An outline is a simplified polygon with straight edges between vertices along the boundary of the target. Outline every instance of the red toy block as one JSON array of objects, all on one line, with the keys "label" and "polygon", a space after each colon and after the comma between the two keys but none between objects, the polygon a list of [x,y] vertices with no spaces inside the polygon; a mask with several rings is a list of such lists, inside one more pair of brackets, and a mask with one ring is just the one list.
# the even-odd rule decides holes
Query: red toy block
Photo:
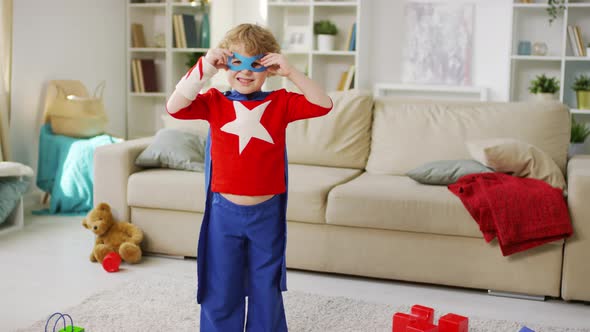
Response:
[{"label": "red toy block", "polygon": [[468,318],[463,316],[458,315],[450,313],[441,317],[438,322],[439,324],[439,332],[468,332]]},{"label": "red toy block", "polygon": [[437,326],[433,324],[423,320],[418,320],[410,323],[407,328],[405,332],[439,332],[439,330]]},{"label": "red toy block", "polygon": [[398,313],[400,312],[393,314],[393,317],[392,332],[406,332],[406,328],[411,322],[416,321],[417,317],[404,313]]},{"label": "red toy block", "polygon": [[419,305],[413,305],[411,308],[411,314],[415,316],[417,316],[421,319],[431,324],[433,324],[434,320],[434,309],[425,306]]}]

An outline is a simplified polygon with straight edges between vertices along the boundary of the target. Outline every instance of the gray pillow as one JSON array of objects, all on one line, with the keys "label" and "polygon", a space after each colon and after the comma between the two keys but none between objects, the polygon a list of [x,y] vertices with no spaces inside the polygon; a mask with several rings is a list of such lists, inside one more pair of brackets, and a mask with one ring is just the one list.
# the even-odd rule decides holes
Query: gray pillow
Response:
[{"label": "gray pillow", "polygon": [[169,128],[165,128],[159,130],[156,134],[152,143],[139,155],[135,161],[135,165],[142,167],[153,168],[158,167],[201,172],[204,170],[205,139],[195,133]]},{"label": "gray pillow", "polygon": [[418,182],[423,184],[436,185],[446,185],[454,183],[461,177],[468,174],[492,172],[492,170],[480,163],[474,160],[441,160],[427,163],[408,172],[406,175]]}]

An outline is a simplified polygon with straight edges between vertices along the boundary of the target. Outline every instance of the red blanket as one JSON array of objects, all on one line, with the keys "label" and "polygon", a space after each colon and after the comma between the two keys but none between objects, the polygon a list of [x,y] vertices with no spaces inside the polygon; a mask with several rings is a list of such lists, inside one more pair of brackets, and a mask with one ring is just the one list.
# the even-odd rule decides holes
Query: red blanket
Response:
[{"label": "red blanket", "polygon": [[455,183],[448,186],[449,190],[459,197],[468,211],[478,224],[487,242],[497,237],[503,255],[507,256],[546,243],[570,236],[573,231],[570,220],[568,209],[561,189],[555,188],[541,180],[516,177],[501,173],[483,173],[463,176]]}]

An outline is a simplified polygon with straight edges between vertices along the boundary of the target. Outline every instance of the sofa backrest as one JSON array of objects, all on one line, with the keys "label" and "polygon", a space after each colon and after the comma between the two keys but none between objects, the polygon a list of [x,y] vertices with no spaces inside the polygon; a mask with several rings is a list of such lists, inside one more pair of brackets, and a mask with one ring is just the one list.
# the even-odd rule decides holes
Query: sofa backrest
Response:
[{"label": "sofa backrest", "polygon": [[570,115],[566,106],[557,102],[525,103],[471,102],[436,101],[407,99],[396,97],[378,97],[375,102],[372,131],[371,149],[366,168],[368,173],[379,174],[404,175],[409,171],[428,162],[440,160],[471,159],[465,142],[474,139],[503,138],[513,138],[534,145],[550,155],[564,173],[570,136]]},{"label": "sofa backrest", "polygon": [[369,152],[371,133],[373,97],[369,91],[349,90],[350,91],[333,92],[329,94],[334,104],[333,109],[326,115],[322,117],[296,121],[289,124],[286,135],[287,148],[289,163],[361,169],[365,168]]}]

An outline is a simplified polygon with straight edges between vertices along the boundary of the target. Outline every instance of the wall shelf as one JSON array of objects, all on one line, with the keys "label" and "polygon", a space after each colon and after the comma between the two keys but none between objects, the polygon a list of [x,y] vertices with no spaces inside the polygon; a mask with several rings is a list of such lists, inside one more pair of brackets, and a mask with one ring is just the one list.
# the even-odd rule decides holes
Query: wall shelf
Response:
[{"label": "wall shelf", "polygon": [[[519,3],[514,0],[513,7],[511,53],[510,99],[514,101],[525,101],[530,100],[531,96],[528,88],[531,81],[537,76],[542,74],[557,78],[560,84],[559,100],[574,110],[577,106],[576,94],[571,88],[576,77],[582,74],[590,75],[590,57],[582,56],[575,56],[572,43],[568,31],[568,26],[579,26],[584,50],[590,41],[590,10],[590,1],[583,1],[567,0],[564,4],[564,9],[553,22],[549,25],[549,15],[546,10],[548,7],[545,0],[530,4]],[[548,51],[546,56],[524,55],[518,54],[519,45],[520,41],[530,41],[532,50],[535,42],[542,42],[547,45]],[[575,114],[587,114],[584,112],[571,112]]]},{"label": "wall shelf", "polygon": [[[363,47],[367,41],[364,35],[363,23],[368,12],[365,8],[369,2],[364,0],[354,0],[352,1],[312,1],[302,2],[268,1],[267,6],[267,25],[281,44],[282,52],[293,66],[310,77],[327,91],[337,90],[342,82],[347,82],[348,72],[352,77],[352,86],[356,88],[369,88],[368,79],[369,70],[367,61],[361,61],[366,56],[368,47]],[[335,37],[335,47],[333,51],[318,51],[313,30],[313,23],[321,20],[330,20],[338,27],[338,33]],[[294,91],[298,91],[288,80],[273,77],[268,80],[265,89],[272,90],[283,88]],[[349,49],[353,24],[356,26],[356,46],[353,51]],[[291,42],[294,31],[303,37],[304,42],[292,47]]]},{"label": "wall shelf", "polygon": [[[127,70],[126,78],[127,86],[126,137],[130,139],[140,137],[150,136],[163,126],[161,116],[166,113],[166,100],[171,94],[177,82],[188,70],[186,64],[189,54],[207,52],[208,48],[176,48],[173,20],[174,15],[184,14],[194,16],[197,28],[203,16],[203,8],[199,5],[194,5],[190,3],[182,3],[175,0],[163,0],[159,3],[134,4],[127,0],[126,42]],[[147,60],[152,60],[155,67],[156,91],[152,92],[138,92],[134,87],[134,83],[132,64],[132,59]],[[132,46],[132,32],[131,25],[138,22],[142,26],[147,47],[138,48]],[[210,31],[214,21],[210,18]],[[192,36],[199,35],[196,30]],[[155,47],[155,45],[162,45],[165,47]],[[209,13],[212,8],[206,8]],[[216,41],[211,40],[211,45]]]}]

